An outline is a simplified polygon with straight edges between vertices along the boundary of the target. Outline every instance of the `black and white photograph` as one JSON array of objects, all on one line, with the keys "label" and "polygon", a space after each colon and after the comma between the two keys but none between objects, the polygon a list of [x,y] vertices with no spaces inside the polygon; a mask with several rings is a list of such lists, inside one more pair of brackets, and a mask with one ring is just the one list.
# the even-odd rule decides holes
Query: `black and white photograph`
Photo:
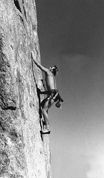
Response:
[{"label": "black and white photograph", "polygon": [[0,178],[104,178],[104,48],[104,0],[0,0]]}]

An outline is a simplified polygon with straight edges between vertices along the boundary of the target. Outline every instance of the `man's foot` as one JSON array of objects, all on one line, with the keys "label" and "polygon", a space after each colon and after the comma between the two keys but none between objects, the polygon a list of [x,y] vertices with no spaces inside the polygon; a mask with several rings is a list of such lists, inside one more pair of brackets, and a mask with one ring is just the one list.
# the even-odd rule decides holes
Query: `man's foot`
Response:
[{"label": "man's foot", "polygon": [[51,131],[46,129],[42,130],[39,132],[42,134],[50,134]]},{"label": "man's foot", "polygon": [[61,106],[61,104],[59,100],[58,102],[56,102],[55,106],[58,108],[62,107]]}]

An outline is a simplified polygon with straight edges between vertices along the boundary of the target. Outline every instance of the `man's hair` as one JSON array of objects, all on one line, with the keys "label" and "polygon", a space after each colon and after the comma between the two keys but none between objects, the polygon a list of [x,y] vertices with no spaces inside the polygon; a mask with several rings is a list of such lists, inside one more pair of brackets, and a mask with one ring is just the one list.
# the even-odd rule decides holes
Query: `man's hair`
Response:
[{"label": "man's hair", "polygon": [[58,71],[58,68],[55,64],[53,67],[50,67],[51,72],[52,72],[55,76]]}]

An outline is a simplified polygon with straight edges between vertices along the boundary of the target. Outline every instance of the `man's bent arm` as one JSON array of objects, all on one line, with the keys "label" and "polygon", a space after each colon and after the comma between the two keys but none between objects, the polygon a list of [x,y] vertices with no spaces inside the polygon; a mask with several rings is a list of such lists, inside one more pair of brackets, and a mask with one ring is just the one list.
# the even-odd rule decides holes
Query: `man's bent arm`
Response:
[{"label": "man's bent arm", "polygon": [[32,50],[32,58],[34,62],[37,66],[38,67],[44,72],[48,73],[49,70],[45,67],[40,64],[40,63],[36,61],[34,56],[34,52]]}]

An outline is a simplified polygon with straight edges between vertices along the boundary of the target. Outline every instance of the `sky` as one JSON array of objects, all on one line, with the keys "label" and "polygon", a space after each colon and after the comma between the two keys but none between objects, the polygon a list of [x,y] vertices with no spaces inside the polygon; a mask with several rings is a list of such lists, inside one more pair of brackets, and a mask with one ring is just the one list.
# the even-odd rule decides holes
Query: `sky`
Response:
[{"label": "sky", "polygon": [[38,32],[40,45],[41,59],[42,64],[48,67],[54,65],[58,65],[59,71],[57,78],[57,82],[58,88],[64,100],[62,109],[58,109],[54,106],[49,112],[49,117],[51,130],[51,134],[50,138],[51,142],[52,162],[52,178],[104,178],[104,1],[102,0],[36,0],[38,19]]}]

